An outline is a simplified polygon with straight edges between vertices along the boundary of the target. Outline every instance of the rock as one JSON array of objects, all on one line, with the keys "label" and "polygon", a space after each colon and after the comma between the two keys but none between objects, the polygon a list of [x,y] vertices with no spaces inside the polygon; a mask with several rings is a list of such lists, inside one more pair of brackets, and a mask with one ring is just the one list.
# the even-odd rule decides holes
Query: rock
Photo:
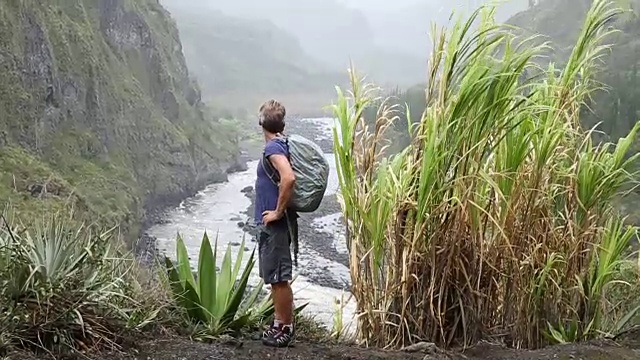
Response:
[{"label": "rock", "polygon": [[189,105],[194,106],[202,101],[201,91],[198,84],[196,80],[192,78],[191,80],[190,78],[190,83],[185,95],[186,99],[189,104]]},{"label": "rock", "polygon": [[150,265],[154,264],[156,260],[160,259],[161,252],[157,249],[155,237],[151,236],[146,233],[142,233],[139,239],[134,245],[134,252],[142,264]]},{"label": "rock", "polygon": [[249,193],[253,192],[254,189],[253,186],[248,186],[244,187],[241,191],[243,193]]},{"label": "rock", "polygon": [[40,195],[43,191],[43,186],[39,184],[31,184],[33,185],[29,185],[27,189],[31,194],[32,196],[36,197]]},{"label": "rock", "polygon": [[241,221],[239,221],[238,223],[237,221],[237,226],[241,228],[243,228],[245,226],[245,222]]},{"label": "rock", "polygon": [[230,245],[235,247],[239,247],[241,244],[237,242],[231,242]]},{"label": "rock", "polygon": [[248,170],[247,166],[246,161],[238,160],[234,163],[230,164],[230,165],[227,170],[227,174],[235,173],[236,172],[240,172]]},{"label": "rock", "polygon": [[244,344],[239,340],[231,336],[227,335],[221,335],[219,338],[219,342],[224,345],[239,347],[240,347]]},{"label": "rock", "polygon": [[434,343],[426,342],[420,342],[415,344],[407,346],[401,349],[402,350],[400,351],[413,353],[418,352],[422,352],[432,354],[439,352],[439,350],[435,344]]},{"label": "rock", "polygon": [[423,360],[449,360],[450,358],[449,356],[442,354],[437,354],[433,355],[429,354],[423,358]]}]

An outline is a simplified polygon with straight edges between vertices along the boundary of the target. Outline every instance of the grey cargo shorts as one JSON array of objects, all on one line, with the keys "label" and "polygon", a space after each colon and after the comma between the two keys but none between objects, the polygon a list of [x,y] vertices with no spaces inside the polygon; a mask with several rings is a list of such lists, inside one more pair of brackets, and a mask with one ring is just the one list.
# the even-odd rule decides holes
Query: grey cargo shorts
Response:
[{"label": "grey cargo shorts", "polygon": [[287,226],[262,225],[259,229],[258,237],[259,267],[259,276],[263,279],[265,284],[274,284],[292,281],[292,261],[289,231]]}]

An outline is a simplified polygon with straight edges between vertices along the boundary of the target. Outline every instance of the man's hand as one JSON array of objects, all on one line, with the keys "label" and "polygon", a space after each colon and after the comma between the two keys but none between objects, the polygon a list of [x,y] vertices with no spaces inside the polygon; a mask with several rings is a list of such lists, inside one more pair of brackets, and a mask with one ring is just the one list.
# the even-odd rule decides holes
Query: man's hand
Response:
[{"label": "man's hand", "polygon": [[279,220],[283,217],[283,214],[276,211],[267,210],[262,213],[262,220],[264,225],[266,225],[272,222]]}]

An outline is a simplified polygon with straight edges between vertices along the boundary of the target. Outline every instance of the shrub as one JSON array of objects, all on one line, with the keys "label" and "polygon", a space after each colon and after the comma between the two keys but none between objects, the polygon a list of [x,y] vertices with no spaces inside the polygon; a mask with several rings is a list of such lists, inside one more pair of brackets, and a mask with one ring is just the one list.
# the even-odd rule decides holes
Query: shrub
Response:
[{"label": "shrub", "polygon": [[135,277],[133,258],[125,255],[116,249],[115,229],[100,231],[90,226],[77,225],[70,216],[54,214],[31,223],[36,224],[26,229],[16,217],[9,213],[0,219],[0,334],[4,344],[54,353],[103,348],[118,349],[121,335],[128,330],[139,329],[153,322],[159,310],[133,299],[149,299],[148,295],[140,296],[142,290]]},{"label": "shrub", "polygon": [[610,32],[605,27],[619,12],[605,1],[594,0],[578,41],[563,71],[538,68],[531,59],[542,54],[545,47],[518,39],[491,21],[493,9],[478,10],[465,22],[457,22],[448,33],[435,33],[426,94],[427,104],[410,146],[391,159],[380,156],[384,149],[378,146],[386,129],[394,122],[393,109],[381,107],[372,129],[364,128],[363,112],[372,100],[372,87],[362,84],[352,71],[352,89],[349,100],[340,89],[334,111],[339,123],[334,133],[334,145],[342,196],[343,213],[348,225],[352,290],[357,301],[358,335],[368,345],[398,347],[423,339],[443,345],[469,345],[484,337],[499,337],[511,345],[535,348],[550,342],[589,339],[608,329],[602,318],[605,291],[614,280],[635,228],[625,226],[610,202],[630,180],[630,172],[638,155],[626,156],[638,130],[638,125],[616,144],[593,144],[590,131],[581,130],[578,115],[585,98],[596,87],[591,77],[606,48],[598,44]]},{"label": "shrub", "polygon": [[197,279],[194,278],[187,251],[182,238],[178,235],[177,242],[177,261],[175,265],[169,258],[165,258],[166,266],[174,296],[180,307],[185,310],[190,320],[206,326],[206,335],[215,336],[230,332],[237,333],[242,330],[256,325],[273,313],[273,305],[270,297],[265,297],[262,301],[258,302],[263,283],[256,286],[250,295],[245,299],[249,277],[255,263],[254,257],[255,249],[251,253],[247,263],[241,273],[244,244],[244,238],[234,264],[231,261],[231,246],[228,246],[223,258],[220,270],[216,270],[217,258],[217,238],[213,250],[206,232],[201,243],[197,273]]}]

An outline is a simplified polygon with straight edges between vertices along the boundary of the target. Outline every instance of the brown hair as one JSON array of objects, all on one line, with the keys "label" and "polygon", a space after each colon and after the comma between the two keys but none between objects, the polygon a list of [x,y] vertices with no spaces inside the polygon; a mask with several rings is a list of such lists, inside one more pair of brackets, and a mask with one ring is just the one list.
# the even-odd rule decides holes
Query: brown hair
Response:
[{"label": "brown hair", "polygon": [[285,122],[286,110],[284,106],[279,102],[272,99],[262,104],[259,110],[259,119],[260,124],[265,131],[275,134],[283,132],[285,127]]}]

